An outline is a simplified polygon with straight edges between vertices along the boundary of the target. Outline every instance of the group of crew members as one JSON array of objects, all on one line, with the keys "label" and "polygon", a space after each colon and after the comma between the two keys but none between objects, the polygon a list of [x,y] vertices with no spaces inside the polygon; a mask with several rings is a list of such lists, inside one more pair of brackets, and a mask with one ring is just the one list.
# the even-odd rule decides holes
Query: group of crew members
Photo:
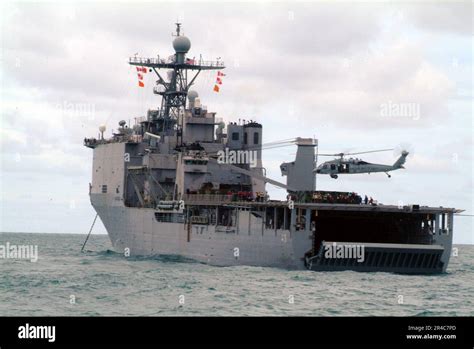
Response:
[{"label": "group of crew members", "polygon": [[[318,191],[313,192],[307,192],[295,194],[287,194],[287,200],[292,200],[296,202],[317,203],[347,204],[368,205],[376,205],[377,203],[373,198],[366,195],[363,197],[354,192],[340,192]],[[254,196],[253,191],[238,191],[228,190],[224,195],[231,201],[245,201],[264,202],[268,200],[268,194],[264,192],[256,192]],[[223,195],[222,191],[211,192],[207,191],[203,192],[202,191],[192,192],[188,191],[187,194],[203,194],[214,195],[218,194]]]},{"label": "group of crew members", "polygon": [[228,191],[227,196],[232,199],[230,200],[233,201],[250,201],[263,202],[267,200],[268,196],[263,192],[256,192],[255,196],[254,197],[253,192],[249,191],[237,191],[239,192]]},{"label": "group of crew members", "polygon": [[372,205],[376,205],[376,201],[372,197],[365,195],[363,199],[361,196],[354,192],[338,192],[318,191],[313,192],[308,192],[300,193],[299,195],[291,194],[287,195],[287,200],[302,201],[308,203],[320,203],[343,204]]}]

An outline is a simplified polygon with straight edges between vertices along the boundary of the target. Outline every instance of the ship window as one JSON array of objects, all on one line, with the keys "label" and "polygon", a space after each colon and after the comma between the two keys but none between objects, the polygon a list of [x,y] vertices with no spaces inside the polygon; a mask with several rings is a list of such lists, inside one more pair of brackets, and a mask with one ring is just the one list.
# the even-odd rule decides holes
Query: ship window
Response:
[{"label": "ship window", "polygon": [[448,234],[448,215],[446,213],[442,213],[441,215],[440,213],[441,219],[441,233],[446,234]]},{"label": "ship window", "polygon": [[233,132],[232,135],[232,140],[237,141],[239,140],[239,133],[237,132]]},{"label": "ship window", "polygon": [[102,193],[107,193],[107,185],[102,185]]},{"label": "ship window", "polygon": [[197,159],[193,160],[185,160],[184,163],[186,165],[205,165],[207,164],[207,160],[202,160]]},{"label": "ship window", "polygon": [[253,142],[254,144],[258,144],[259,142],[259,136],[258,132],[254,132],[253,137]]},{"label": "ship window", "polygon": [[170,222],[172,221],[170,213],[163,213],[155,212],[155,217],[158,222]]},{"label": "ship window", "polygon": [[171,222],[184,223],[184,215],[179,213],[172,213],[174,212],[169,213],[155,212],[155,219],[159,222]]}]

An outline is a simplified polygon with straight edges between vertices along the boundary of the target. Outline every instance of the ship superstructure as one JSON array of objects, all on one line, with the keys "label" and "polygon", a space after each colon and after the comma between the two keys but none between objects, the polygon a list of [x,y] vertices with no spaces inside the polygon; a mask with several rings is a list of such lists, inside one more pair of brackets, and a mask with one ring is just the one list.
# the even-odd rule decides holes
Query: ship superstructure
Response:
[{"label": "ship superstructure", "polygon": [[[356,193],[315,191],[316,140],[309,138],[294,139],[297,151],[294,161],[281,163],[281,171],[286,183],[267,178],[262,163],[263,125],[254,121],[223,123],[201,103],[198,93],[190,89],[201,71],[225,69],[223,61],[206,61],[186,58],[192,42],[182,33],[178,22],[173,45],[175,52],[169,59],[130,57],[129,64],[156,74],[157,78],[153,91],[161,97],[161,104],[132,126],[120,120],[118,131],[109,138],[104,137],[105,127],[101,127],[101,136],[85,140],[85,145],[93,150],[93,174],[90,189],[91,202],[105,226],[115,250],[133,255],[178,255],[215,265],[248,265],[329,270],[390,271],[408,273],[435,273],[445,271],[449,261],[455,209],[408,206],[366,205]],[[266,182],[287,190],[287,201],[270,200],[265,190]],[[347,252],[362,247],[363,258],[337,252],[343,250]]]}]

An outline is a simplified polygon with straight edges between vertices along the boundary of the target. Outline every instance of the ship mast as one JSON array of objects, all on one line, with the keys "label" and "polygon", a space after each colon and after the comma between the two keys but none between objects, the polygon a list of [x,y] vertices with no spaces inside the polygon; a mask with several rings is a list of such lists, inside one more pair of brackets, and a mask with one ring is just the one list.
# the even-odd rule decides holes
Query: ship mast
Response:
[{"label": "ship mast", "polygon": [[[155,58],[129,57],[129,65],[145,67],[156,73],[158,79],[153,89],[154,93],[162,96],[161,108],[157,112],[153,114],[151,120],[148,120],[150,132],[168,136],[176,134],[178,142],[177,145],[182,145],[182,135],[184,110],[186,106],[186,101],[187,93],[197,77],[202,70],[219,70],[225,68],[223,61],[207,61],[191,59],[187,59],[186,55],[191,47],[191,43],[189,39],[181,33],[181,23],[176,23],[176,33],[174,34],[173,47],[176,53],[167,60],[159,57]],[[166,80],[159,72],[160,69],[168,71]],[[188,80],[188,70],[190,75]]]}]

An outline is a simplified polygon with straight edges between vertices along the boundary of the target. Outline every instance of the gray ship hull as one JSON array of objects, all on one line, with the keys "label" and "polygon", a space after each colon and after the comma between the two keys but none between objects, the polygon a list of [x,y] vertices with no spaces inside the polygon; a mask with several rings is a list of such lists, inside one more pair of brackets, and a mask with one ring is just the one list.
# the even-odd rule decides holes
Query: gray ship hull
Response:
[{"label": "gray ship hull", "polygon": [[236,266],[241,265],[271,267],[290,269],[307,269],[315,271],[336,271],[349,270],[365,272],[387,272],[413,274],[432,274],[445,272],[448,265],[451,252],[452,234],[440,233],[434,236],[431,244],[381,244],[366,242],[338,242],[338,244],[358,244],[365,247],[365,257],[362,263],[353,258],[325,258],[324,248],[335,242],[324,242],[316,253],[309,255],[314,247],[313,232],[309,230],[266,229],[263,218],[253,216],[249,210],[238,211],[238,225],[230,227],[206,224],[170,223],[156,221],[155,210],[146,208],[131,208],[124,206],[118,199],[111,205],[105,194],[91,194],[92,204],[107,229],[114,250],[127,256],[177,255],[214,266]]},{"label": "gray ship hull", "polygon": [[261,221],[254,217],[248,222],[249,212],[245,211],[241,212],[240,225],[247,228],[231,229],[221,226],[196,224],[174,223],[157,222],[154,215],[155,209],[139,208],[129,208],[119,204],[112,206],[107,204],[105,195],[99,194],[91,194],[91,200],[93,205],[106,228],[112,244],[115,251],[133,256],[176,255],[217,266],[230,266],[241,265],[275,267],[290,269],[304,269],[304,254],[311,249],[311,243],[310,232],[300,231],[292,233],[286,230],[261,229]]}]

